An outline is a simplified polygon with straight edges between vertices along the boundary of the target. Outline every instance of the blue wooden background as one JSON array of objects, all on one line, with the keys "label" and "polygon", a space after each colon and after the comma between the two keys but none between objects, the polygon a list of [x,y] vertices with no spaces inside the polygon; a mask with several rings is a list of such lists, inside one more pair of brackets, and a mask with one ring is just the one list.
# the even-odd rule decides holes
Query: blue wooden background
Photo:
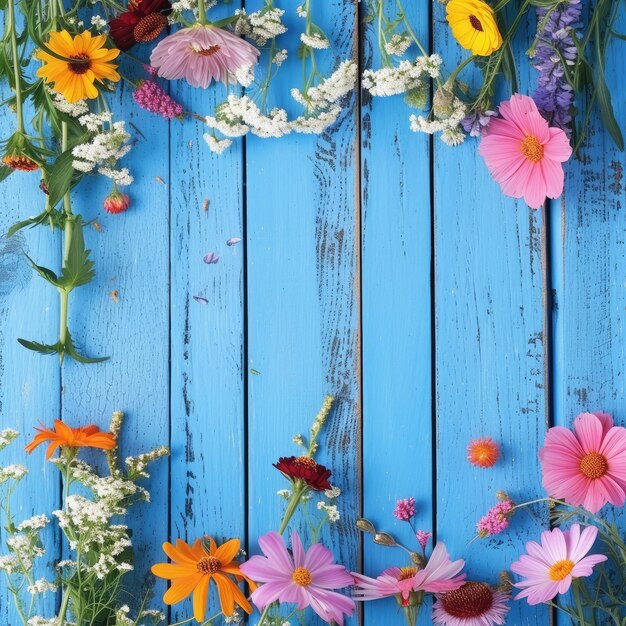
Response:
[{"label": "blue wooden background", "polygon": [[[138,555],[132,586],[153,582],[147,567],[162,558],[160,543],[170,537],[194,538],[204,533],[242,537],[253,552],[257,536],[275,527],[282,509],[275,492],[285,484],[270,463],[292,451],[291,436],[306,429],[326,392],[337,395],[338,404],[326,433],[323,460],[333,467],[334,483],[342,487],[342,522],[328,537],[339,559],[372,575],[402,555],[361,540],[352,523],[360,513],[409,542],[411,536],[391,515],[396,498],[414,496],[419,506],[417,525],[445,541],[454,557],[465,557],[469,574],[494,583],[545,521],[521,515],[498,541],[468,543],[478,519],[504,488],[517,500],[541,494],[537,451],[549,423],[567,424],[581,410],[605,410],[625,424],[624,390],[626,279],[624,160],[597,123],[579,162],[569,163],[564,197],[537,211],[503,197],[477,154],[474,140],[455,150],[408,129],[408,111],[400,97],[372,100],[367,93],[356,94],[336,127],[321,136],[292,135],[281,140],[241,139],[220,158],[208,152],[199,122],[167,122],[137,109],[123,84],[113,103],[115,112],[135,126],[137,143],[127,162],[135,176],[132,209],[120,216],[105,215],[95,200],[107,193],[101,184],[85,184],[75,193],[77,209],[100,222],[103,233],[91,228],[86,235],[97,265],[97,280],[74,297],[72,325],[89,354],[110,354],[110,362],[86,366],[31,354],[18,345],[16,337],[50,339],[57,325],[56,294],[31,273],[22,252],[54,267],[60,255],[60,241],[38,229],[0,240],[0,423],[31,434],[34,424],[60,417],[72,424],[96,423],[105,428],[114,408],[127,411],[126,446],[128,454],[168,442],[173,455],[153,468],[151,505],[141,505],[131,518]],[[314,5],[339,58],[354,57],[364,68],[377,60],[374,32],[360,22],[365,7],[348,0],[325,0]],[[416,32],[452,65],[466,56],[449,34],[442,4],[418,0],[408,3]],[[16,511],[23,516],[53,510],[60,500],[57,472],[38,454],[32,457],[29,489],[19,493]],[[35,175],[13,175],[1,188],[0,219],[2,230],[39,210]],[[502,444],[503,459],[493,470],[472,469],[464,458],[468,439],[488,434]],[[301,79],[296,49],[299,20],[291,10],[284,18],[292,33],[283,38],[292,55],[275,86],[285,94]],[[224,94],[222,86],[201,92],[176,82],[172,94],[192,110],[206,114]],[[402,624],[391,601],[367,605],[349,624]],[[514,602],[507,624],[548,624],[546,609]],[[626,72],[626,58],[616,44],[608,65],[611,86]],[[522,90],[532,94],[535,76],[525,59],[522,33],[519,59]],[[0,624],[14,624],[4,588],[0,586]],[[49,558],[59,558],[59,538],[49,535]],[[201,257],[211,250],[222,257],[217,265],[204,265]],[[626,103],[615,96],[617,120],[626,120]],[[172,609],[172,621],[189,616],[188,605]],[[14,120],[5,109],[0,121],[6,136]],[[243,237],[241,245],[226,246],[230,237]],[[205,307],[192,299],[196,294],[209,300]],[[17,447],[9,455],[24,461]],[[426,610],[419,623],[431,623]]]}]

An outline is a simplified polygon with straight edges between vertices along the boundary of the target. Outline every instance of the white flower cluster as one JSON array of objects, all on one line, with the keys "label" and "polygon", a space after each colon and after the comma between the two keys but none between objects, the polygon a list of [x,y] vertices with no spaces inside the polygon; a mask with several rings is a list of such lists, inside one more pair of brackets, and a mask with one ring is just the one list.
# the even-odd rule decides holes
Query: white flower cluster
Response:
[{"label": "white flower cluster", "polygon": [[38,533],[35,531],[33,532],[17,533],[12,535],[7,538],[6,543],[11,553],[18,558],[19,568],[22,572],[28,571],[32,568],[34,559],[44,556],[45,551],[41,545]]},{"label": "white flower cluster", "polygon": [[48,592],[53,592],[53,593],[57,591],[57,585],[50,582],[45,579],[38,579],[32,584],[27,587],[27,591],[32,595],[41,594]]},{"label": "white flower cluster", "polygon": [[297,5],[296,11],[297,15],[302,18],[306,18],[307,16],[307,12],[304,7],[303,5],[299,5],[298,7]]},{"label": "white flower cluster", "polygon": [[0,467],[0,485],[10,480],[20,481],[28,472],[27,468],[21,465],[15,464],[3,467]]},{"label": "white flower cluster", "polygon": [[0,555],[0,571],[4,571],[6,574],[10,575],[19,569],[20,565],[18,560],[16,556],[12,554],[6,555]]},{"label": "white flower cluster", "polygon": [[220,140],[214,135],[210,133],[204,133],[203,136],[210,150],[217,155],[221,154],[232,145],[232,140],[228,139],[224,139]]},{"label": "white flower cluster", "polygon": [[125,461],[126,466],[130,480],[136,480],[140,478],[147,478],[150,476],[146,471],[146,467],[151,463],[169,454],[169,449],[165,446],[161,446],[151,451],[135,456],[128,457]]},{"label": "white flower cluster", "polygon": [[19,436],[19,432],[9,428],[7,428],[0,431],[0,451],[6,447],[11,443]]},{"label": "white flower cluster", "polygon": [[423,132],[428,134],[441,133],[441,139],[447,146],[456,146],[462,144],[466,136],[460,124],[467,113],[467,108],[464,102],[457,97],[454,93],[445,87],[441,87],[436,91],[433,101],[432,118],[410,115],[410,128],[415,132]]},{"label": "white flower cluster", "polygon": [[282,17],[284,14],[284,10],[276,8],[265,8],[247,15],[245,9],[237,9],[234,14],[239,17],[235,24],[235,32],[254,40],[258,46],[264,46],[267,41],[285,33],[287,29],[282,22]]},{"label": "white flower cluster", "polygon": [[331,486],[331,489],[325,490],[324,493],[326,498],[330,500],[330,499],[334,499],[338,498],[341,494],[341,490],[340,488],[335,486]]},{"label": "white flower cluster", "polygon": [[37,515],[23,521],[17,526],[17,530],[21,532],[29,530],[38,530],[42,529],[50,522],[49,518],[45,515]]},{"label": "white flower cluster", "polygon": [[330,46],[330,42],[326,37],[319,33],[305,34],[307,33],[301,33],[300,38],[301,41],[304,46],[314,49],[328,49]]},{"label": "white flower cluster", "polygon": [[[116,162],[127,154],[132,147],[129,143],[130,135],[126,130],[124,121],[111,123],[110,114],[102,113],[100,114],[88,114],[81,117],[78,121],[89,130],[95,133],[90,140],[73,148],[72,153],[74,157],[73,166],[76,170],[87,173],[97,168],[98,173],[111,179],[118,185],[129,185],[134,181],[127,168],[115,169]],[[106,124],[108,128],[104,128]]]},{"label": "white flower cluster", "polygon": [[323,501],[317,502],[317,509],[324,512],[328,518],[328,521],[332,523],[339,521],[340,515],[337,505],[330,505]]},{"label": "white flower cluster", "polygon": [[288,500],[291,498],[292,494],[291,490],[287,489],[281,489],[277,491],[277,495],[282,498],[286,500]]},{"label": "white flower cluster", "polygon": [[280,67],[284,61],[288,58],[288,53],[286,49],[283,49],[275,51],[274,56],[272,60],[272,63],[276,65],[278,67]]},{"label": "white flower cluster", "polygon": [[130,608],[126,605],[124,605],[116,611],[116,617],[115,626],[144,626],[148,623],[152,625],[158,624],[164,622],[166,618],[163,612],[153,609],[142,610],[136,619],[132,619],[130,616]]},{"label": "white flower cluster", "polygon": [[389,96],[407,92],[419,88],[427,79],[439,77],[442,60],[441,56],[436,53],[427,57],[421,56],[412,62],[405,60],[395,67],[384,67],[377,70],[366,69],[363,74],[363,87],[369,91],[372,96]]},{"label": "white flower cluster", "polygon": [[91,25],[95,27],[99,32],[101,32],[106,29],[108,25],[106,20],[99,15],[95,15],[91,17]]},{"label": "white flower cluster", "polygon": [[55,91],[50,87],[46,85],[46,90],[51,97],[52,103],[55,108],[61,112],[66,114],[72,117],[77,118],[88,113],[89,111],[89,107],[86,100],[79,100],[74,103],[69,103],[61,93]]},{"label": "white flower cluster", "polygon": [[235,610],[232,614],[231,616],[226,616],[224,620],[225,625],[226,624],[239,624],[242,622],[243,618],[242,614],[239,611]]},{"label": "white flower cluster", "polygon": [[411,39],[406,33],[400,34],[395,33],[392,37],[384,46],[386,52],[391,55],[400,56],[404,55],[412,43]]}]

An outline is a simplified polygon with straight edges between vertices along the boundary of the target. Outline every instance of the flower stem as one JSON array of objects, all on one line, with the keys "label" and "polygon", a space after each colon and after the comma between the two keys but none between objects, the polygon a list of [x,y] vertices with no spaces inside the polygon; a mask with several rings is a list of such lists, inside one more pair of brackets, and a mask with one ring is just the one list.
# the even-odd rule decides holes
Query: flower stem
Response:
[{"label": "flower stem", "polygon": [[20,64],[18,51],[15,19],[14,0],[9,0],[7,6],[7,16],[10,30],[11,50],[14,74],[15,86],[17,128],[18,132],[23,133],[24,129],[22,103],[21,80]]},{"label": "flower stem", "polygon": [[204,25],[207,24],[206,10],[205,5],[205,0],[198,0],[199,22],[199,23]]}]

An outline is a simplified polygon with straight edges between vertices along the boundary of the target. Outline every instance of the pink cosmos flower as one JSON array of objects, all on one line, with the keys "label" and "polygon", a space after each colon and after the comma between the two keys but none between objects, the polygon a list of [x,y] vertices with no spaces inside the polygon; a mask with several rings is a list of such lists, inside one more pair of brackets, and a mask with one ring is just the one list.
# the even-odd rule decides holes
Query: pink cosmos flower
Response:
[{"label": "pink cosmos flower", "polygon": [[533,99],[525,95],[514,94],[510,100],[502,102],[499,107],[500,118],[492,118],[479,147],[479,152],[484,158],[491,175],[500,185],[505,195],[516,198],[523,198],[531,208],[536,209],[542,205],[546,197],[555,198],[561,195],[564,184],[564,175],[562,163],[568,160],[572,152],[567,136],[563,130],[549,127],[547,121],[541,116]]},{"label": "pink cosmos flower", "polygon": [[402,521],[409,521],[415,514],[415,499],[411,497],[412,498],[398,499],[393,513],[396,518]]},{"label": "pink cosmos flower", "polygon": [[574,433],[563,427],[554,427],[549,429],[544,440],[544,446],[539,452],[543,477],[542,484],[551,497],[562,499],[574,506],[582,505],[594,514],[608,502],[618,506],[624,505],[626,498],[626,428],[614,426],[612,418],[604,413],[582,413],[574,421]]},{"label": "pink cosmos flower", "polygon": [[505,624],[507,614],[509,610],[509,594],[492,588],[485,583],[471,581],[456,590],[437,595],[432,612],[432,623],[438,626],[500,626]]},{"label": "pink cosmos flower", "polygon": [[305,552],[298,534],[294,531],[291,536],[292,554],[288,552],[283,537],[274,531],[259,538],[259,544],[265,556],[254,556],[240,566],[241,571],[248,577],[257,582],[264,583],[252,593],[251,599],[260,610],[275,601],[296,603],[299,611],[309,606],[327,623],[333,621],[342,626],[344,614],[352,615],[356,603],[351,599],[332,590],[353,585],[353,579],[344,566],[334,563],[332,553],[320,544],[315,544]]},{"label": "pink cosmos flower", "polygon": [[458,575],[464,565],[463,559],[452,562],[443,542],[439,542],[435,546],[428,562],[424,568],[420,570],[413,566],[400,568],[394,567],[386,569],[376,579],[356,573],[352,574],[357,585],[354,598],[361,600],[373,600],[396,595],[401,605],[408,606],[411,592],[420,591],[435,593],[441,593],[459,588],[464,582],[466,575],[462,574]]},{"label": "pink cosmos flower", "polygon": [[587,555],[596,538],[598,530],[593,526],[586,527],[581,534],[580,525],[574,523],[569,531],[562,531],[559,527],[541,534],[541,545],[533,541],[526,543],[527,554],[522,555],[519,560],[510,565],[512,571],[526,578],[513,586],[523,589],[514,599],[527,598],[528,604],[533,605],[546,602],[552,599],[558,594],[563,594],[568,591],[574,578],[590,576],[595,565],[608,559],[605,555]]},{"label": "pink cosmos flower", "polygon": [[207,88],[213,80],[228,84],[237,82],[236,72],[257,63],[259,50],[249,43],[232,33],[214,26],[197,24],[189,28],[184,28],[165,38],[156,46],[150,57],[151,65],[157,69],[158,75],[170,80],[184,78],[191,86]]}]

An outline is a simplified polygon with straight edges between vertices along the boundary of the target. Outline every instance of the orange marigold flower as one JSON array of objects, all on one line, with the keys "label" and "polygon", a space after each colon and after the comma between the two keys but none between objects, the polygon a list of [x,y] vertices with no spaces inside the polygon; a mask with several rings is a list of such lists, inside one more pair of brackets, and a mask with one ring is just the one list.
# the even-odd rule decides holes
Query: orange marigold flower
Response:
[{"label": "orange marigold flower", "polygon": [[254,590],[257,586],[242,574],[238,563],[234,559],[240,548],[240,540],[232,539],[218,547],[212,537],[203,542],[198,538],[192,546],[178,538],[175,546],[168,542],[163,543],[163,550],[173,563],[161,563],[153,565],[151,570],[154,575],[174,581],[162,599],[168,605],[177,604],[193,592],[193,606],[194,618],[199,622],[204,621],[209,589],[209,584],[212,578],[216,585],[222,610],[225,616],[231,616],[235,610],[235,603],[248,614],[252,614],[252,607],[231,576],[240,581],[245,578]]},{"label": "orange marigold flower", "polygon": [[8,154],[2,157],[3,163],[8,167],[14,170],[29,171],[33,171],[39,168],[39,166],[33,159],[21,154]]},{"label": "orange marigold flower", "polygon": [[58,447],[63,447],[75,448],[88,447],[97,448],[105,450],[112,450],[116,445],[116,439],[113,434],[106,432],[101,432],[97,426],[92,425],[76,428],[71,428],[59,420],[54,420],[54,429],[50,429],[43,427],[34,429],[39,432],[34,438],[24,449],[30,454],[36,448],[43,443],[49,441],[50,443],[47,449],[46,459],[50,458]]},{"label": "orange marigold flower", "polygon": [[495,465],[500,455],[500,448],[498,444],[493,441],[491,437],[472,439],[467,448],[467,458],[471,464],[478,467],[489,468]]}]

